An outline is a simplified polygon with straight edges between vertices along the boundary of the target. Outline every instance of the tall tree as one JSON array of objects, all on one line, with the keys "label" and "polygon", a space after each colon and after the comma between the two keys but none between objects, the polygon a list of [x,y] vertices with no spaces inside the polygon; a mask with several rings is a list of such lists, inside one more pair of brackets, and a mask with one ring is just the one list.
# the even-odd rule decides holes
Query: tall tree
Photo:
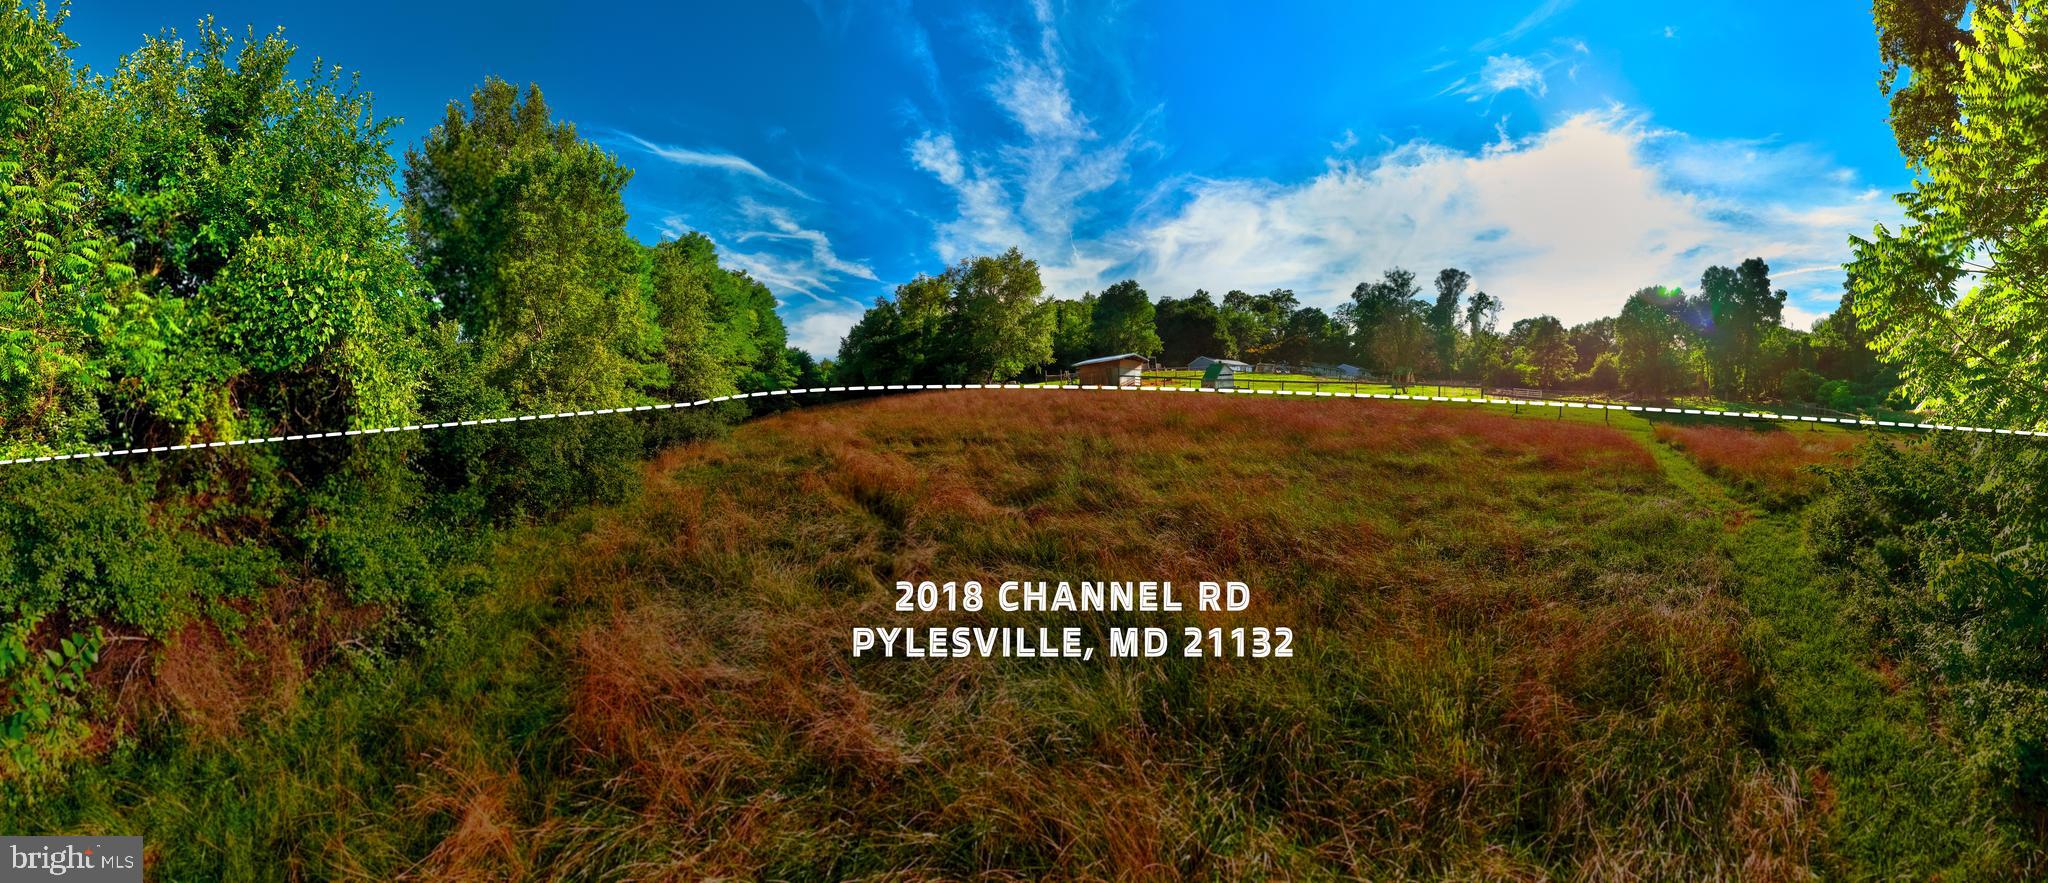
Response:
[{"label": "tall tree", "polygon": [[1412,381],[1433,359],[1428,322],[1428,306],[1417,300],[1403,300],[1380,314],[1374,327],[1370,350],[1376,363],[1391,377],[1401,381]]},{"label": "tall tree", "polygon": [[1440,271],[1434,283],[1437,296],[1428,314],[1428,324],[1434,340],[1435,352],[1438,364],[1447,368],[1456,364],[1460,302],[1471,281],[1470,273],[1454,268],[1447,268]]},{"label": "tall tree", "polygon": [[1198,290],[1185,299],[1161,298],[1155,309],[1157,331],[1162,343],[1164,362],[1174,365],[1184,365],[1199,357],[1221,358],[1235,356],[1235,349],[1223,314],[1206,290]]},{"label": "tall tree", "polygon": [[[1977,35],[1962,25],[1974,6],[2009,14],[2013,5],[2005,0],[1873,0],[1872,7],[1883,69],[1879,88],[1890,96],[1891,122],[1900,151],[1915,165],[1923,164],[1936,144],[1951,136],[1960,113],[1961,100],[1958,94],[1964,79],[1964,57],[1978,50]],[[1901,74],[1907,74],[1902,86]]]},{"label": "tall tree", "polygon": [[1319,308],[1304,307],[1291,312],[1275,350],[1276,358],[1292,364],[1341,361],[1347,357],[1348,345],[1348,333],[1344,327]]},{"label": "tall tree", "polygon": [[1136,353],[1149,357],[1160,354],[1162,346],[1155,324],[1155,309],[1147,293],[1136,281],[1127,279],[1111,285],[1102,292],[1093,308],[1091,339],[1097,355]]},{"label": "tall tree", "polygon": [[148,40],[79,106],[72,170],[99,182],[87,192],[97,228],[117,237],[141,273],[141,299],[106,304],[108,324],[130,329],[111,335],[110,393],[139,413],[134,435],[248,434],[282,427],[400,422],[415,414],[425,352],[420,342],[429,308],[384,198],[394,166],[388,136],[397,120],[376,117],[366,96],[329,68],[299,79],[290,75],[296,48],[276,34],[238,39],[206,22],[193,43],[170,36]]},{"label": "tall tree", "polygon": [[523,93],[495,77],[473,92],[468,109],[451,102],[443,120],[408,157],[405,200],[409,230],[422,270],[449,313],[482,348],[480,355],[491,384],[508,392],[512,407],[612,406],[626,402],[646,377],[642,362],[659,343],[651,308],[639,293],[639,248],[627,236],[621,191],[631,174],[608,153],[579,137],[569,123],[554,121],[539,89],[531,86]]},{"label": "tall tree", "polygon": [[1614,317],[1603,317],[1573,326],[1568,330],[1567,338],[1575,353],[1574,371],[1581,373],[1591,371],[1599,356],[1612,351],[1614,347]]},{"label": "tall tree", "polygon": [[966,259],[938,276],[922,276],[897,287],[894,299],[881,299],[867,311],[843,341],[836,379],[846,382],[992,382],[1013,379],[1025,370],[1045,365],[1052,359],[1055,307],[1043,299],[1037,265],[1013,248],[1001,256]]},{"label": "tall tree", "polygon": [[1046,364],[1051,356],[1053,313],[1042,300],[1043,288],[1036,262],[1023,256],[1015,247],[999,256],[973,258],[956,268],[954,322],[949,331],[962,346],[954,368],[966,379],[988,382],[1012,379],[1027,369]]},{"label": "tall tree", "polygon": [[1499,358],[1502,344],[1496,328],[1502,305],[1498,299],[1481,290],[1470,298],[1462,316],[1469,345],[1462,365],[1467,376],[1486,382],[1486,377]]},{"label": "tall tree", "polygon": [[1570,345],[1566,330],[1560,321],[1552,316],[1544,315],[1518,322],[1510,337],[1523,355],[1524,361],[1534,370],[1537,383],[1547,389],[1557,386],[1569,373],[1576,360],[1576,353]]},{"label": "tall tree", "polygon": [[708,241],[693,233],[691,238],[664,241],[648,251],[645,286],[662,336],[662,356],[666,374],[661,397],[671,400],[691,400],[736,392],[733,370],[718,359],[713,340],[724,330],[713,321],[713,275],[722,272],[711,255]]},{"label": "tall tree", "polygon": [[1720,396],[1735,398],[1763,392],[1759,360],[1760,348],[1769,328],[1780,326],[1786,292],[1772,289],[1767,265],[1761,258],[1750,258],[1735,268],[1713,267],[1703,273],[1699,300],[1709,320],[1703,333],[1711,387]]},{"label": "tall tree", "polygon": [[[1923,161],[1927,171],[1900,200],[1908,220],[1897,233],[1879,225],[1870,239],[1853,239],[1854,258],[1848,266],[1855,313],[1881,355],[1900,370],[1905,392],[1952,419],[2034,428],[2048,422],[2048,335],[2048,298],[2042,291],[2048,268],[2048,179],[2022,171],[2039,168],[2048,150],[2048,31],[2039,24],[2048,4],[2024,0],[2011,12],[1980,5],[1971,16],[1972,36],[1960,49],[1958,73],[1950,87],[1959,114]],[[1901,136],[1917,135],[1909,126]]]},{"label": "tall tree", "polygon": [[134,274],[111,235],[98,227],[90,201],[90,178],[81,174],[79,126],[88,96],[78,87],[67,54],[75,45],[61,33],[62,8],[52,15],[40,7],[12,4],[0,9],[0,61],[9,79],[0,92],[0,181],[7,195],[0,203],[0,340],[0,456],[13,457],[78,449],[104,432],[97,397],[108,391],[109,362],[146,360],[146,353],[110,358],[109,346],[130,335],[95,330],[111,317],[125,325],[137,318],[129,305],[141,306]]},{"label": "tall tree", "polygon": [[[1381,371],[1390,371],[1398,367],[1415,368],[1413,358],[1398,365],[1385,361],[1382,327],[1396,319],[1405,325],[1412,319],[1421,322],[1415,299],[1421,291],[1412,272],[1397,267],[1384,272],[1382,279],[1374,282],[1357,284],[1345,309],[1345,318],[1351,323],[1359,356],[1371,366]],[[1395,332],[1403,341],[1407,336],[1407,329]]]},{"label": "tall tree", "polygon": [[1288,318],[1299,305],[1295,292],[1288,289],[1276,289],[1255,296],[1239,290],[1228,292],[1223,299],[1222,308],[1230,339],[1236,346],[1236,357],[1257,361],[1279,358],[1272,351],[1279,342]]},{"label": "tall tree", "polygon": [[1064,367],[1098,354],[1093,341],[1093,316],[1097,298],[1092,294],[1086,294],[1078,300],[1057,300],[1052,303],[1054,322],[1052,357],[1052,365]]},{"label": "tall tree", "polygon": [[1674,315],[1676,306],[1684,303],[1684,293],[1655,287],[1637,290],[1626,303],[1614,322],[1615,350],[1618,359],[1621,384],[1628,391],[1647,396],[1661,397],[1676,388],[1683,370],[1675,344],[1682,327]]}]

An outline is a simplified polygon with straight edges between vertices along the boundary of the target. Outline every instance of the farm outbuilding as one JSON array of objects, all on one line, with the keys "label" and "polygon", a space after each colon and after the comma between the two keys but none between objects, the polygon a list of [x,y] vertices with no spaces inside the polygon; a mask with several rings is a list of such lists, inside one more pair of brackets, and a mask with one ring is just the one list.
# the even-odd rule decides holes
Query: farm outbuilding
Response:
[{"label": "farm outbuilding", "polygon": [[1347,377],[1358,377],[1363,373],[1362,369],[1356,366],[1347,363],[1336,366],[1336,371],[1341,375]]},{"label": "farm outbuilding", "polygon": [[1140,384],[1143,368],[1151,361],[1139,353],[1127,353],[1096,358],[1074,363],[1078,382],[1083,385],[1104,386],[1136,386]]},{"label": "farm outbuilding", "polygon": [[1249,370],[1251,366],[1243,362],[1230,359],[1219,359],[1206,356],[1201,356],[1190,362],[1188,366],[1189,370],[1206,370],[1210,364],[1221,364],[1232,369],[1240,371]]}]

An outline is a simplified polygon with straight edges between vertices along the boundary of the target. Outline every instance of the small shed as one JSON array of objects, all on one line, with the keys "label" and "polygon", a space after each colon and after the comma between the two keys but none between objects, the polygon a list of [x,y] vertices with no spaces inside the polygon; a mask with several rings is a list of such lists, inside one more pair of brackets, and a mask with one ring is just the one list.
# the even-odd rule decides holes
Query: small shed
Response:
[{"label": "small shed", "polygon": [[1142,370],[1149,362],[1149,358],[1137,353],[1127,353],[1085,360],[1072,364],[1077,372],[1077,380],[1081,385],[1104,386],[1139,386],[1142,376]]},{"label": "small shed", "polygon": [[1341,375],[1347,377],[1359,377],[1363,372],[1360,367],[1346,363],[1336,366],[1336,371]]},{"label": "small shed", "polygon": [[1251,366],[1243,362],[1230,359],[1219,359],[1205,356],[1201,356],[1190,362],[1188,366],[1189,370],[1205,370],[1212,364],[1221,364],[1235,370],[1248,370]]}]

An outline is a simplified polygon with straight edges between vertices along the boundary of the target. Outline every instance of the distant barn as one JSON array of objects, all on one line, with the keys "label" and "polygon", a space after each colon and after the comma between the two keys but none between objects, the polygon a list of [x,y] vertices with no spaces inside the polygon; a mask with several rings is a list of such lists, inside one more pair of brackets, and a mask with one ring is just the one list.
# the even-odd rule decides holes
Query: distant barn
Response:
[{"label": "distant barn", "polygon": [[1126,353],[1086,360],[1072,364],[1077,372],[1078,383],[1082,385],[1105,386],[1139,386],[1143,369],[1149,363],[1149,359],[1138,353]]},{"label": "distant barn", "polygon": [[1236,371],[1248,371],[1252,366],[1241,361],[1229,359],[1219,359],[1205,356],[1201,356],[1190,362],[1188,368],[1192,370],[1206,370],[1209,365],[1219,363]]}]

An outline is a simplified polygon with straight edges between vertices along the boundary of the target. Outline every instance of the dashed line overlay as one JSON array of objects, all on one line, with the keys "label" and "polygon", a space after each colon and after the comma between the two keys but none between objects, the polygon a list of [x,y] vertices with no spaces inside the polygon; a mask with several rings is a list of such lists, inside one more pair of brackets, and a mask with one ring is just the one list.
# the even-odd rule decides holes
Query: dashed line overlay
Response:
[{"label": "dashed line overlay", "polygon": [[883,385],[814,387],[735,394],[692,401],[414,424],[379,428],[343,430],[221,441],[0,459],[0,466],[282,443],[308,440],[435,430],[567,418],[673,410],[755,398],[839,392],[881,392],[935,390],[1125,391],[1130,392],[1226,394],[1371,399],[1468,404],[1508,405],[1688,415],[1788,422],[1801,422],[2034,437],[2048,436],[2048,430],[2028,430],[1846,418],[1787,415],[1750,411],[1746,412],[1538,399],[1484,398],[1309,390],[1225,389],[1189,387],[1080,385],[1044,386],[1021,384],[895,384]]}]

